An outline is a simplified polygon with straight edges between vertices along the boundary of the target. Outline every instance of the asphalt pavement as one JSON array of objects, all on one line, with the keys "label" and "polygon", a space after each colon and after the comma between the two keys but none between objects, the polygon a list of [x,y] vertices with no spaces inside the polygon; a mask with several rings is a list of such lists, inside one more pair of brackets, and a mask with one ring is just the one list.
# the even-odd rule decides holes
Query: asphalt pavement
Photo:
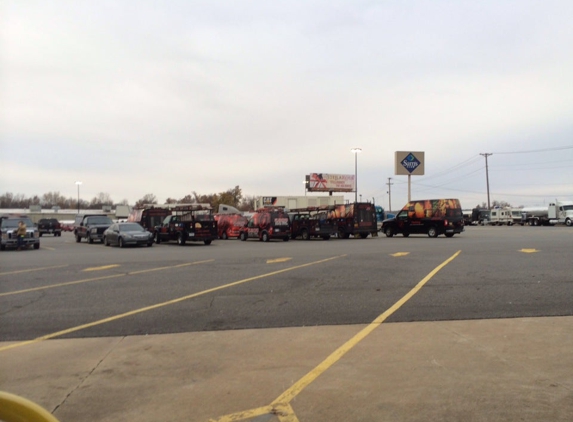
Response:
[{"label": "asphalt pavement", "polygon": [[[572,421],[573,411],[573,318],[571,310],[570,230],[531,231],[517,228],[481,228],[452,239],[402,238],[333,243],[224,243],[207,248],[159,247],[123,250],[69,242],[65,238],[44,240],[39,251],[3,253],[1,293],[4,340],[0,345],[0,390],[26,397],[47,409],[62,422],[145,421],[191,421],[320,422],[343,421]],[[184,313],[185,307],[171,306],[157,309],[152,318],[165,326],[162,334],[137,335],[133,333],[145,320],[123,312],[166,300],[165,294],[175,297],[241,279],[241,285],[231,284],[236,294],[224,302],[206,299],[209,319],[217,320],[220,312],[230,310],[224,323],[236,325],[228,330],[187,329],[176,333],[168,322],[204,315],[206,311]],[[349,306],[355,313],[338,312],[348,320],[360,311],[361,323],[272,326],[285,321],[276,317],[289,298],[292,313],[300,308],[318,321],[328,302]],[[245,306],[250,305],[253,318],[266,317],[267,328],[240,327]],[[328,261],[328,266],[312,265],[299,272],[285,270],[350,251],[353,259]],[[463,253],[427,283],[434,272],[427,272],[459,248]],[[193,266],[196,276],[191,287],[184,259],[202,262],[214,257],[216,264]],[[385,271],[385,279],[367,277],[381,268]],[[324,284],[325,271],[334,271],[337,277]],[[85,330],[81,321],[97,321],[97,327]],[[292,257],[292,264],[266,258]],[[251,287],[242,281],[262,279]],[[107,324],[105,316],[122,316]],[[350,299],[338,302],[333,300],[343,294]],[[278,287],[285,293],[275,299]],[[392,269],[382,264],[397,262]],[[344,283],[353,276],[353,286]],[[259,279],[263,273],[274,278]]]}]

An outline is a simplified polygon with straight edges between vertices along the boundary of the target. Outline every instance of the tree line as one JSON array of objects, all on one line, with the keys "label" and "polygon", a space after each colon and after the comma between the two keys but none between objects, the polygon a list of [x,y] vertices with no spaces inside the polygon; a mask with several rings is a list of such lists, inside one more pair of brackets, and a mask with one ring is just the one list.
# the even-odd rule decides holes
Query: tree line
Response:
[{"label": "tree line", "polygon": [[[254,196],[243,195],[241,188],[236,186],[223,192],[207,194],[199,194],[194,191],[186,195],[182,198],[174,198],[170,197],[164,202],[168,204],[184,203],[188,204],[199,203],[203,203],[210,204],[216,212],[220,204],[231,205],[242,211],[250,211],[254,209],[255,202],[258,197]],[[78,198],[70,197],[66,198],[58,192],[50,192],[46,193],[41,196],[35,195],[31,197],[27,197],[22,194],[15,194],[8,192],[0,195],[0,208],[5,209],[25,209],[31,206],[40,206],[46,209],[51,209],[55,207],[62,209],[78,209]],[[133,204],[129,204],[127,198],[119,202],[115,202],[108,193],[101,192],[89,201],[79,198],[79,209],[95,209],[100,210],[105,206],[131,205],[136,207],[140,207],[147,204],[152,205],[157,205],[158,201],[156,196],[150,193],[145,195]]]}]

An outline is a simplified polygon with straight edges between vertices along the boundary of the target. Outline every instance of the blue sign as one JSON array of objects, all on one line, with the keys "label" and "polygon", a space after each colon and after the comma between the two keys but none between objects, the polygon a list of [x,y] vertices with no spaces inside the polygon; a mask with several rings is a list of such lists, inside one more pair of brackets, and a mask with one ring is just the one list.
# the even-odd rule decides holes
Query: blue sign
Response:
[{"label": "blue sign", "polygon": [[401,163],[404,168],[410,173],[411,173],[422,163],[411,153],[409,153]]}]

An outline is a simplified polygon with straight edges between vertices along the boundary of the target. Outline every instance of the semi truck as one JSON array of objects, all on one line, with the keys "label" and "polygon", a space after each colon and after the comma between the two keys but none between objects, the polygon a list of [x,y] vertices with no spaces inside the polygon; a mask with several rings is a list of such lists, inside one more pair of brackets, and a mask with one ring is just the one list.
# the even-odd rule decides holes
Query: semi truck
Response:
[{"label": "semi truck", "polygon": [[539,226],[545,226],[559,224],[564,224],[568,226],[573,226],[573,201],[557,201],[549,203],[548,207],[524,208],[521,211],[522,215],[520,223],[522,225]]}]

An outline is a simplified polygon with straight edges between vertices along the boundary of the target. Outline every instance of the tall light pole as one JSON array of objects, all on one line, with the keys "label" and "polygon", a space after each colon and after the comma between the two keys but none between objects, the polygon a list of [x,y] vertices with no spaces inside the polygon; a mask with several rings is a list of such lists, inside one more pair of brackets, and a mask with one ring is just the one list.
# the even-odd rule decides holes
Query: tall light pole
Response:
[{"label": "tall light pole", "polygon": [[355,156],[355,202],[358,202],[357,197],[358,199],[357,188],[357,155],[363,150],[360,148],[352,148],[351,151]]},{"label": "tall light pole", "polygon": [[80,181],[76,181],[75,183],[77,186],[78,202],[77,200],[78,215],[80,212],[80,185],[82,185],[82,182]]}]

